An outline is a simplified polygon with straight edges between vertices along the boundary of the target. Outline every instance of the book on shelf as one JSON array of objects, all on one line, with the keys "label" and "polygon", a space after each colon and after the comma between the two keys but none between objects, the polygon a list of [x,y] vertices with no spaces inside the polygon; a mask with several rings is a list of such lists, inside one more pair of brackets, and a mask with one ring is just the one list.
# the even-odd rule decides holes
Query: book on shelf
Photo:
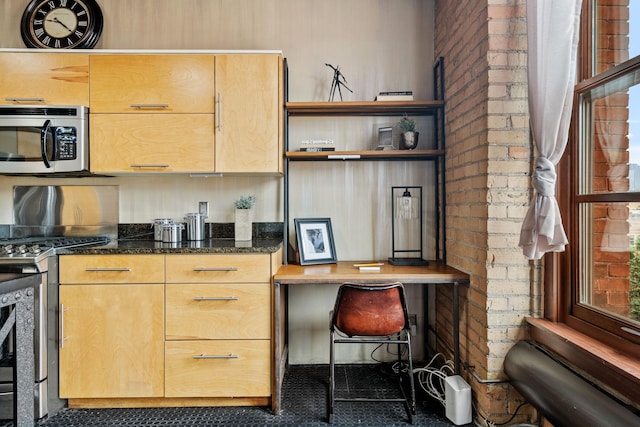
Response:
[{"label": "book on shelf", "polygon": [[414,99],[412,91],[384,91],[379,93],[376,97],[375,101],[410,101]]},{"label": "book on shelf", "polygon": [[301,141],[299,151],[304,152],[314,152],[335,151],[335,146],[334,141],[329,139],[323,140],[317,140],[311,139],[313,140],[305,140]]},{"label": "book on shelf", "polygon": [[335,151],[335,147],[301,147],[299,151],[304,152],[328,152]]}]

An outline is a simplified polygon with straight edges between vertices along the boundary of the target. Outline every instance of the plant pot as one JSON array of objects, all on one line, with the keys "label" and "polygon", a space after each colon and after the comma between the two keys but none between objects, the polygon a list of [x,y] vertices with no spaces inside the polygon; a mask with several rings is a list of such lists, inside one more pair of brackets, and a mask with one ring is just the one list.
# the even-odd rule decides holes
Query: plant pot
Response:
[{"label": "plant pot", "polygon": [[400,150],[409,150],[414,149],[417,147],[419,135],[419,132],[404,132],[400,134]]},{"label": "plant pot", "polygon": [[235,241],[252,241],[252,231],[253,213],[253,209],[235,209]]}]

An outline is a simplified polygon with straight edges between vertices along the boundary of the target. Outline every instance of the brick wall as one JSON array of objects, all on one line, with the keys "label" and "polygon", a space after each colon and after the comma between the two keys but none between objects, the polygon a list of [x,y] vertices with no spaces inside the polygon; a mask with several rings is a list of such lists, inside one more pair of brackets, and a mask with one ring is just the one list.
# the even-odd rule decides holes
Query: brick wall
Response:
[{"label": "brick wall", "polygon": [[[531,290],[537,273],[523,256],[518,244],[521,223],[529,204],[532,146],[529,140],[527,94],[525,0],[447,1],[435,0],[435,55],[445,57],[447,221],[447,262],[471,275],[471,286],[463,295],[461,307],[461,359],[470,366],[461,373],[471,386],[478,413],[494,422],[504,421],[523,400],[507,383],[488,383],[482,381],[505,378],[502,368],[504,357],[516,340],[525,338],[524,317],[531,314],[539,294]],[[451,314],[448,308],[451,295],[449,291],[441,289],[438,293],[437,333],[448,343],[453,342],[450,334]],[[530,420],[529,414],[521,410],[513,422]]]}]

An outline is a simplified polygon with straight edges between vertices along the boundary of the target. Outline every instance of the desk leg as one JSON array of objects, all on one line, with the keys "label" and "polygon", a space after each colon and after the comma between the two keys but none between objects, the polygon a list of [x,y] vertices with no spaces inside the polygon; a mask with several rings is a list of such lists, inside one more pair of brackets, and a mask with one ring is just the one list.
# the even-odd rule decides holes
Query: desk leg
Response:
[{"label": "desk leg", "polygon": [[454,369],[455,374],[458,375],[460,374],[460,339],[459,335],[460,331],[459,306],[459,284],[456,280],[453,284],[453,325]]},{"label": "desk leg", "polygon": [[281,359],[282,356],[281,351],[282,341],[283,337],[281,335],[281,312],[283,308],[281,303],[282,297],[282,291],[280,281],[274,281],[274,315],[273,325],[274,331],[273,354],[273,367],[274,365],[272,384],[272,411],[275,415],[279,415],[281,410],[281,396],[283,373],[283,367]]}]

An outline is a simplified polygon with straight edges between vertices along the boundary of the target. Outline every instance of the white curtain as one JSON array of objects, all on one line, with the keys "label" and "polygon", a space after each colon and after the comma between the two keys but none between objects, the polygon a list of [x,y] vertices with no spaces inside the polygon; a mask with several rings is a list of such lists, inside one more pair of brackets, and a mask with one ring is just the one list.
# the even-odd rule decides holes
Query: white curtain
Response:
[{"label": "white curtain", "polygon": [[578,41],[581,0],[527,0],[528,65],[528,95],[532,136],[539,155],[536,159],[532,182],[535,191],[533,199],[522,225],[519,244],[528,259],[539,259],[547,252],[563,252],[568,241],[562,225],[562,220],[555,195],[556,175],[555,167],[564,152],[568,136],[576,71],[576,54]]}]

